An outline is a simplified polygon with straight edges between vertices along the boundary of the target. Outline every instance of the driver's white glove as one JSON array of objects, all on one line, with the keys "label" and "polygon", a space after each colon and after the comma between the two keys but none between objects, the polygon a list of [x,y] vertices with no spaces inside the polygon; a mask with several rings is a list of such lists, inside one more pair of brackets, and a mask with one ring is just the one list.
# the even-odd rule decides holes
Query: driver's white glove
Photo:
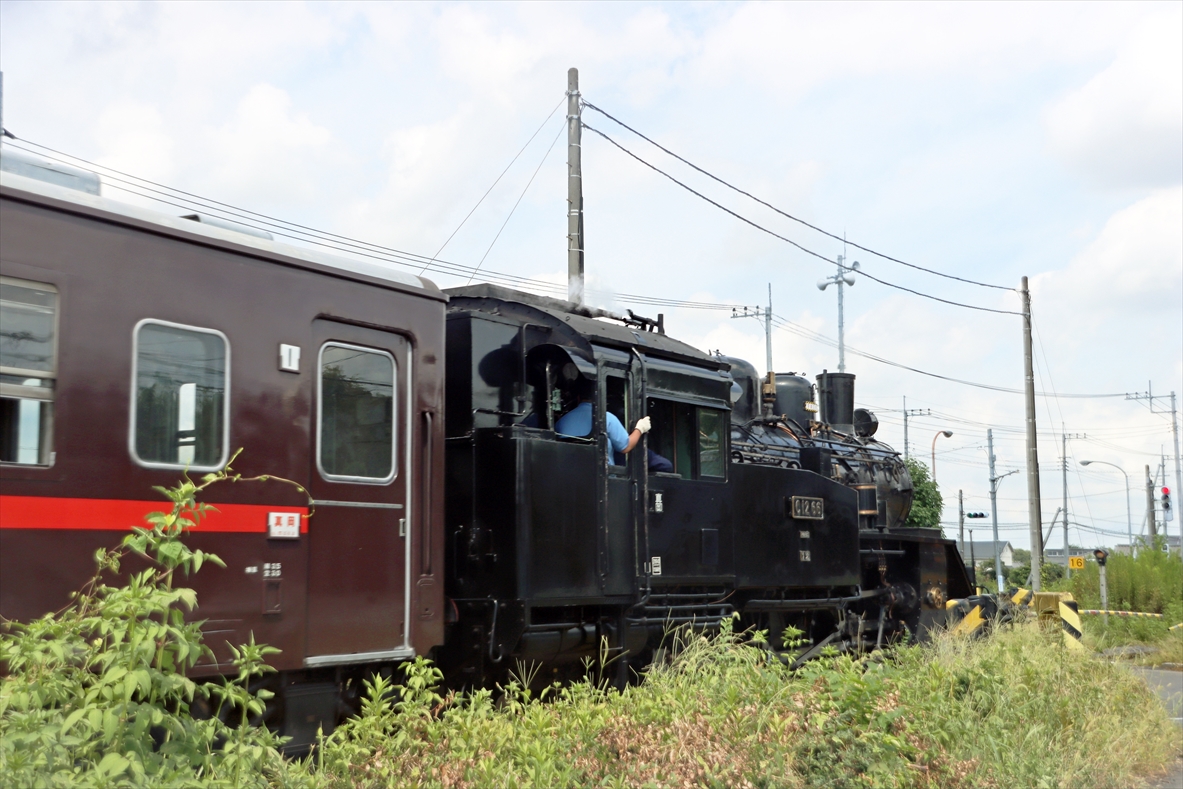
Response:
[{"label": "driver's white glove", "polygon": [[645,416],[636,422],[635,429],[643,435],[651,430],[651,421],[649,416]]}]

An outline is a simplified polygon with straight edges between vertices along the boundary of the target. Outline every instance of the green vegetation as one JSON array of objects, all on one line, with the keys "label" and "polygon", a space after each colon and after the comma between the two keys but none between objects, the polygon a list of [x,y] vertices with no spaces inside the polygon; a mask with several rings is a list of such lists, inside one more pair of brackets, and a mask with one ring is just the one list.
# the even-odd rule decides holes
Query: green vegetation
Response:
[{"label": "green vegetation", "polygon": [[[1169,627],[1183,622],[1183,561],[1177,553],[1169,555],[1163,551],[1161,538],[1158,545],[1142,545],[1137,557],[1121,554],[1110,555],[1107,562],[1108,609],[1163,614],[1163,618],[1132,618],[1109,616],[1107,625],[1100,615],[1083,616],[1086,643],[1100,650],[1121,645],[1139,644],[1152,645],[1160,649],[1157,662],[1183,663],[1183,630],[1170,632]],[[1073,571],[1069,580],[1061,580],[1053,586],[1053,590],[1071,592],[1082,609],[1101,609],[1099,566],[1090,558],[1082,571]]]},{"label": "green vegetation", "polygon": [[[492,692],[440,695],[438,669],[422,658],[404,666],[401,685],[381,676],[370,679],[361,715],[339,728],[303,762],[284,762],[278,737],[246,723],[261,712],[267,694],[250,692],[250,678],[265,672],[268,648],[251,643],[237,651],[238,678],[203,686],[184,676],[206,650],[197,624],[183,621],[182,611],[196,604],[194,594],[174,581],[217,558],[187,548],[179,537],[208,511],[195,497],[213,482],[241,479],[229,472],[167,490],[173,511],[154,514],[116,550],[98,552],[100,572],[65,610],[25,625],[5,623],[0,643],[0,785],[39,787],[338,787],[711,786],[906,788],[1048,786],[1062,789],[1128,787],[1169,760],[1175,732],[1157,700],[1137,676],[1086,651],[1066,649],[1060,631],[1044,632],[1036,623],[1003,629],[987,639],[938,638],[934,643],[865,656],[828,655],[794,672],[763,649],[763,634],[722,632],[716,637],[682,636],[667,659],[648,669],[642,683],[618,692],[597,679],[594,665],[586,680],[532,695],[529,680]],[[126,586],[107,585],[101,578],[124,563],[150,561],[148,569],[130,573]],[[213,715],[202,720],[189,714],[204,704]],[[1179,578],[1164,560],[1162,583]]]},{"label": "green vegetation", "polygon": [[[445,787],[590,786],[926,787],[1032,786],[1097,788],[1135,786],[1135,775],[1156,769],[1170,758],[1174,733],[1161,708],[1137,676],[1081,651],[1065,650],[1061,636],[1033,626],[1004,631],[986,640],[941,639],[931,646],[901,648],[885,659],[832,655],[794,672],[726,630],[716,638],[690,638],[671,662],[651,668],[644,683],[618,693],[589,681],[551,690],[542,704],[519,685],[510,685],[499,705],[488,692],[441,698],[427,688],[437,677],[426,663],[411,664],[397,703],[385,699],[391,688],[380,679],[372,684],[363,714],[326,740],[320,756],[297,768],[327,789],[416,785]],[[1121,704],[1097,705],[1097,699],[1121,699]]]},{"label": "green vegetation", "polygon": [[904,461],[912,480],[914,489],[912,507],[905,523],[906,527],[914,528],[918,527],[939,529],[943,498],[936,483],[930,476],[927,466],[913,458],[909,457]]},{"label": "green vegetation", "polygon": [[[198,684],[184,675],[210,650],[203,644],[199,623],[185,621],[183,612],[197,605],[193,590],[174,585],[181,573],[198,572],[204,563],[222,564],[217,556],[190,549],[180,538],[213,508],[197,501],[197,495],[214,482],[241,479],[228,468],[223,473],[207,475],[199,485],[186,478],[173,489],[156,488],[174,504],[171,511],[146,515],[147,527],[136,527],[117,549],[96,552],[97,572],[65,609],[25,624],[4,621],[0,639],[0,658],[5,670],[0,680],[0,785],[7,787],[59,787],[170,786],[234,787],[265,786],[287,774],[287,767],[276,749],[279,740],[267,730],[248,725],[249,716],[261,714],[268,694],[249,692],[250,679],[272,670],[263,661],[273,649],[251,643],[233,651],[237,678],[217,684]],[[107,585],[104,575],[119,572],[124,562],[148,568],[128,573],[124,586]],[[207,707],[213,716],[198,720],[189,713],[195,705]]]}]

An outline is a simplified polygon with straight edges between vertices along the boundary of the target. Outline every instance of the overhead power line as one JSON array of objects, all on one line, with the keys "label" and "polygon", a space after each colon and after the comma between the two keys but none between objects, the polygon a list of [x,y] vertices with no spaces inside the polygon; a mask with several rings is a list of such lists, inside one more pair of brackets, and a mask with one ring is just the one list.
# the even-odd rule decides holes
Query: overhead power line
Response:
[{"label": "overhead power line", "polygon": [[[765,227],[699,192],[660,168],[644,159],[619,143],[607,134],[584,123],[583,127],[598,135],[629,156],[668,179],[677,185],[728,214],[758,230],[782,241],[813,257],[834,265],[839,265],[836,260],[831,259]],[[889,282],[870,274],[864,269],[860,269],[859,274],[885,286],[945,304],[985,312],[1021,316],[1021,312],[978,306],[949,300]]]},{"label": "overhead power line", "polygon": [[[897,362],[845,345],[847,352],[887,365],[930,377],[959,384],[988,390],[1014,394],[1024,394],[1023,390],[970,381],[934,373]],[[794,323],[773,313],[773,324],[811,340],[837,348],[837,341]],[[1073,394],[1036,392],[1037,395],[1045,397],[1094,398],[1109,398],[1124,397],[1125,393],[1099,394]]]},{"label": "overhead power line", "polygon": [[[112,188],[185,210],[196,210],[217,213],[228,219],[290,239],[337,251],[369,258],[411,269],[422,269],[425,264],[442,273],[464,279],[475,271],[475,267],[405,251],[310,227],[195,194],[128,173],[28,140],[22,140],[18,143],[6,142],[16,148],[65,164],[78,164],[102,173],[105,184]],[[740,305],[675,299],[589,289],[590,294],[611,297],[623,303],[682,309],[727,311]],[[517,288],[539,292],[563,298],[567,291],[565,285],[481,268],[483,277]]]},{"label": "overhead power line", "polygon": [[[122,191],[185,210],[211,211],[237,222],[287,238],[336,251],[368,258],[408,268],[420,269],[427,263],[442,273],[461,278],[470,278],[479,268],[417,254],[313,228],[171,187],[69,154],[29,140],[22,140],[12,146],[66,164],[79,163],[97,171],[103,171],[104,183]],[[741,305],[725,303],[673,299],[662,297],[594,290],[588,290],[592,294],[608,297],[625,304],[682,309],[717,311],[732,310]],[[566,295],[566,287],[561,284],[480,268],[480,273],[489,280],[562,298]],[[890,366],[954,383],[1005,393],[1023,393],[1019,390],[969,381],[926,371],[847,346],[851,353]],[[812,341],[833,347],[837,347],[837,341],[774,314],[773,320],[776,325]],[[1073,398],[1098,398],[1127,397],[1126,393],[1104,394],[1050,394],[1038,391],[1039,396],[1053,396]],[[34,151],[24,146],[32,146],[40,150]]]},{"label": "overhead power line", "polygon": [[420,271],[420,275],[426,272],[467,221],[488,196],[516,161],[542,130],[546,124],[566,99],[564,95],[519,151],[510,161],[487,190],[468,213],[453,232],[448,237],[428,262]]},{"label": "overhead power line", "polygon": [[478,264],[473,270],[468,279],[469,284],[481,268],[485,260],[507,225],[545,162],[566,125],[565,120],[538,165],[501,226],[486,250]]},{"label": "overhead power line", "polygon": [[1014,288],[971,280],[910,263],[861,245],[823,229],[807,221],[788,213],[766,201],[730,183],[688,160],[669,149],[595,105],[584,100],[583,105],[597,112],[695,170],[720,184],[761,204],[779,214],[789,219],[824,235],[886,260],[934,275],[982,287],[1013,291]]}]

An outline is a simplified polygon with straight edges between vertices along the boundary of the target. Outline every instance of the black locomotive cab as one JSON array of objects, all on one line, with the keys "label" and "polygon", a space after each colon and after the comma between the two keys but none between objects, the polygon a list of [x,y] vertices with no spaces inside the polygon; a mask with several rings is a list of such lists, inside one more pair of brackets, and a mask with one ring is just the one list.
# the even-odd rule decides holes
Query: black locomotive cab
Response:
[{"label": "black locomotive cab", "polygon": [[[562,664],[595,654],[601,644],[633,656],[659,641],[671,625],[717,626],[721,618],[746,609],[748,601],[778,610],[799,607],[783,599],[852,594],[858,583],[857,499],[852,489],[811,471],[774,469],[732,464],[731,406],[736,388],[727,361],[701,352],[664,334],[661,321],[615,315],[483,284],[451,291],[447,322],[447,584],[454,629],[468,633],[462,655],[453,650],[441,657],[477,682],[516,658]],[[652,427],[625,453],[612,439],[631,432],[644,416]]]}]

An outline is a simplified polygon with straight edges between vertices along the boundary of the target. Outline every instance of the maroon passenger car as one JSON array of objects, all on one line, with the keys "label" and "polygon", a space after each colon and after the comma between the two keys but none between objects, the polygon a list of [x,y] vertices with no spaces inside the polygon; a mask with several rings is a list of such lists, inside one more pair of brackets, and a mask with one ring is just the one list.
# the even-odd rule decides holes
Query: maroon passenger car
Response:
[{"label": "maroon passenger car", "polygon": [[[92,573],[95,548],[115,545],[149,511],[166,508],[151,486],[174,484],[187,467],[194,475],[220,468],[239,447],[238,472],[284,476],[305,486],[317,503],[310,518],[306,496],[278,482],[214,486],[205,498],[219,509],[192,533],[191,545],[220,555],[227,568],[208,565],[193,580],[209,645],[224,663],[227,644],[254,638],[283,650],[273,660],[285,685],[298,688],[305,711],[335,703],[342,675],[427,652],[443,641],[443,502],[442,477],[445,296],[430,282],[386,268],[274,243],[267,234],[201,216],[173,217],[103,199],[94,187],[69,188],[5,171],[0,182],[0,292],[3,302],[0,353],[0,616],[24,621],[66,605],[69,592]],[[209,661],[197,674],[226,670]]]}]

